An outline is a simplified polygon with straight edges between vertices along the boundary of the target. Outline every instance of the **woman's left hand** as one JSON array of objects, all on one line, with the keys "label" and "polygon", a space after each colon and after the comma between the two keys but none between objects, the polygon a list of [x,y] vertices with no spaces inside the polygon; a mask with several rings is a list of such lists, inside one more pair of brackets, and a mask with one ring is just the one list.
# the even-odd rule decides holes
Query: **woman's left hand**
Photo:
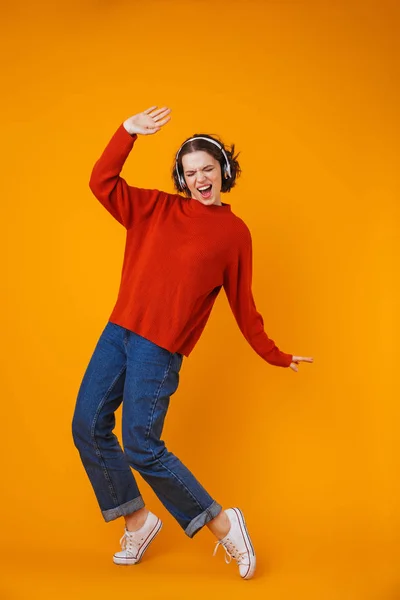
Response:
[{"label": "woman's left hand", "polygon": [[293,359],[290,365],[289,365],[291,369],[292,369],[296,372],[298,372],[298,369],[296,365],[297,365],[301,362],[307,362],[312,363],[314,359],[312,358],[314,357],[309,357],[293,356]]}]

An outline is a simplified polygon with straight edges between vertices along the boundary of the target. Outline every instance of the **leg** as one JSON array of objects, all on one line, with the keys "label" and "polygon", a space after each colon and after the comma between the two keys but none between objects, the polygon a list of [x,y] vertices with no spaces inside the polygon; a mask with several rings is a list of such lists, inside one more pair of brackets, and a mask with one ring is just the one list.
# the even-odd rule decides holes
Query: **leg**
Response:
[{"label": "leg", "polygon": [[82,381],[77,400],[72,425],[73,438],[98,501],[103,516],[106,522],[140,509],[144,504],[135,479],[117,438],[113,433],[115,425],[115,411],[122,402],[126,370],[126,330],[109,322],[106,326],[97,344]]},{"label": "leg", "polygon": [[195,478],[188,468],[171,452],[166,449],[164,441],[160,439],[171,396],[176,392],[179,381],[179,373],[183,358],[181,354],[171,353],[141,336],[130,332],[127,348],[127,368],[125,384],[122,421],[122,431],[124,451],[130,465],[141,474],[167,509],[178,522],[188,536],[192,537],[207,523],[219,514],[222,508],[207,492]]}]

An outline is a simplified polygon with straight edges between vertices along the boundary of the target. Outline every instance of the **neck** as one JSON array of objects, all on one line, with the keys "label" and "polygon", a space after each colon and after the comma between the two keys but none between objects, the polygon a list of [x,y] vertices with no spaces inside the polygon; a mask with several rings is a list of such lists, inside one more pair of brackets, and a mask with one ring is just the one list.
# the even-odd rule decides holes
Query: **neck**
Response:
[{"label": "neck", "polygon": [[196,201],[205,206],[222,206],[222,203],[220,198],[217,198],[214,202],[210,203],[206,203],[199,200],[192,195],[191,198]]}]

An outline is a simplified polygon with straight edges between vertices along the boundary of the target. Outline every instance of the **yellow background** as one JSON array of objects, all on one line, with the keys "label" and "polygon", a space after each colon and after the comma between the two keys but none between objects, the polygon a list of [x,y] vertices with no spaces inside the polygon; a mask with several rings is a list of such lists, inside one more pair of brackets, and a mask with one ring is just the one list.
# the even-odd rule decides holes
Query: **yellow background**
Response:
[{"label": "yellow background", "polygon": [[[398,1],[204,1],[76,2],[15,2],[3,7],[2,19],[2,254],[5,259],[2,281],[2,457],[1,526],[3,575],[0,585],[1,599],[50,598],[268,598],[272,600],[395,600],[400,598],[400,531],[398,367],[399,301],[398,59],[399,5]],[[219,135],[227,143],[235,142],[243,171],[236,188],[222,198],[248,224],[253,236],[254,264],[253,293],[268,334],[284,352],[314,357],[314,364],[301,364],[298,372],[268,365],[249,347],[238,328],[222,291],[198,346],[182,366],[180,388],[171,401],[163,438],[221,505],[242,507],[258,555],[258,569],[252,582],[241,581],[235,563],[225,566],[222,548],[213,559],[214,538],[206,527],[190,541],[138,474],[138,482],[149,508],[164,520],[164,529],[139,566],[124,569],[111,563],[124,527],[122,519],[105,524],[72,440],[71,421],[78,388],[95,345],[116,300],[125,239],[124,230],[97,201],[88,188],[91,169],[117,127],[126,118],[154,104],[172,107],[172,120],[158,135],[140,137],[122,173],[131,184],[171,190],[170,169],[176,149],[186,137],[200,131]],[[115,433],[120,434],[120,410]]]}]

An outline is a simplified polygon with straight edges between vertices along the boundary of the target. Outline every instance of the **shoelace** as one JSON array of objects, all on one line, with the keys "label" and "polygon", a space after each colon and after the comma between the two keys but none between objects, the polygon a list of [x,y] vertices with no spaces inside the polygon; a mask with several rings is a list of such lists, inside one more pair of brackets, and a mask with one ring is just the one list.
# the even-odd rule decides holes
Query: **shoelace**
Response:
[{"label": "shoelace", "polygon": [[142,536],[139,540],[135,540],[133,535],[135,532],[124,531],[126,532],[123,535],[120,540],[120,544],[123,550],[126,550],[127,553],[131,553],[133,555],[137,555],[137,553],[143,540]]},{"label": "shoelace", "polygon": [[[246,565],[249,563],[244,562],[246,551],[240,552],[239,551],[231,540],[227,539],[224,543],[222,540],[217,541],[213,554],[214,557],[220,545],[224,546],[225,552],[225,561],[228,565],[234,557],[238,565]],[[229,557],[229,560],[226,558]]]}]

